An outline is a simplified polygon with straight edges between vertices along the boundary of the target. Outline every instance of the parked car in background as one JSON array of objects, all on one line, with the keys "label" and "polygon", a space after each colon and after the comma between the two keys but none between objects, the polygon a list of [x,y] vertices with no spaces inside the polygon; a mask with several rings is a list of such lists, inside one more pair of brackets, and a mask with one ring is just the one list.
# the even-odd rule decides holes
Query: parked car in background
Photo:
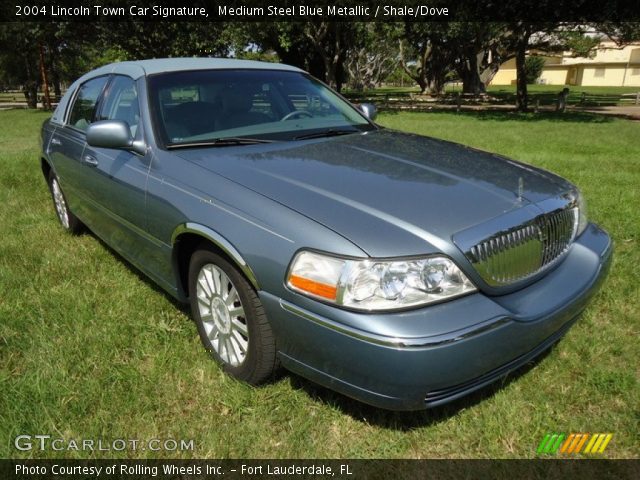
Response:
[{"label": "parked car in background", "polygon": [[610,264],[612,247],[608,234],[588,221],[580,192],[574,185],[549,172],[457,144],[382,128],[374,123],[375,109],[370,105],[357,108],[322,83],[297,68],[279,64],[223,59],[161,59],[111,64],[88,73],[74,83],[42,130],[41,168],[50,188],[58,217],[65,230],[78,233],[84,225],[174,297],[189,304],[203,344],[226,372],[253,385],[266,381],[280,365],[325,386],[372,405],[390,409],[413,410],[440,405],[487,385],[539,355],[567,332],[599,286]]}]

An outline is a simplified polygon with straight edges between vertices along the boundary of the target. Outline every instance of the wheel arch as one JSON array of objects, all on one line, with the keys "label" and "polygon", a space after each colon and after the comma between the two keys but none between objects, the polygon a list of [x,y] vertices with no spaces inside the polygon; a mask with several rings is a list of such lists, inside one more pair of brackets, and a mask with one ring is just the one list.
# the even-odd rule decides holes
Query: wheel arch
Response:
[{"label": "wheel arch", "polygon": [[203,225],[191,222],[187,222],[176,227],[171,237],[172,253],[172,262],[178,285],[179,292],[184,298],[188,298],[188,274],[190,257],[203,242],[208,242],[240,270],[256,290],[260,289],[257,277],[247,262],[233,245],[222,235],[210,228]]}]

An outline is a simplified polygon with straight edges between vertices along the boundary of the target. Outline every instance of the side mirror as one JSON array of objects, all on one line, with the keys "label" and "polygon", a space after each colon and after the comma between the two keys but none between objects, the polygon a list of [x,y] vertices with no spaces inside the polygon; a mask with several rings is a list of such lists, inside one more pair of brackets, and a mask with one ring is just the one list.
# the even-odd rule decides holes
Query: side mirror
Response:
[{"label": "side mirror", "polygon": [[368,103],[364,103],[360,105],[360,109],[369,120],[374,121],[377,116],[377,108],[372,104]]},{"label": "side mirror", "polygon": [[90,146],[106,148],[131,150],[142,155],[146,152],[146,145],[140,141],[135,141],[131,134],[129,126],[126,122],[119,120],[106,120],[96,122],[90,125],[87,130],[86,135],[87,142]]}]

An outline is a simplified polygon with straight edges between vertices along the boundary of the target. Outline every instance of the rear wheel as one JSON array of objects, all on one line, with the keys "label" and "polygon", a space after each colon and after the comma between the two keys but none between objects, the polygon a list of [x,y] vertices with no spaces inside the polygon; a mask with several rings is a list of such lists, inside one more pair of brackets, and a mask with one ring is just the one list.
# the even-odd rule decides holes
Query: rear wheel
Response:
[{"label": "rear wheel", "polygon": [[59,180],[52,169],[49,173],[48,182],[54,205],[60,223],[64,229],[71,233],[78,234],[82,229],[82,224],[78,218],[70,211],[65,197],[60,186]]},{"label": "rear wheel", "polygon": [[260,384],[273,375],[278,366],[275,339],[258,295],[238,269],[217,253],[205,247],[198,250],[192,255],[189,268],[189,287],[191,311],[204,346],[228,374],[251,384]]}]

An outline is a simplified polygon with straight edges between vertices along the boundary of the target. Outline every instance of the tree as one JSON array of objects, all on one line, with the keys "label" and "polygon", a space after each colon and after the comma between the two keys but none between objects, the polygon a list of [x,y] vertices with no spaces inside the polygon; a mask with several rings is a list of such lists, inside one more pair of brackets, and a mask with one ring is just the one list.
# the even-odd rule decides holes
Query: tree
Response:
[{"label": "tree", "polygon": [[445,22],[428,23],[407,21],[404,25],[402,36],[398,39],[400,63],[406,74],[418,84],[422,93],[428,92],[437,94],[441,93],[444,88],[446,77],[450,71],[452,62],[452,52],[446,34],[449,25]]},{"label": "tree", "polygon": [[346,80],[347,74],[345,63],[348,56],[348,52],[361,47],[363,43],[363,25],[357,23],[318,21],[310,22],[265,22],[258,24],[250,24],[251,31],[246,35],[248,42],[259,46],[262,51],[274,50],[282,62],[297,66],[308,71],[313,75],[324,81],[339,91]]},{"label": "tree", "polygon": [[358,34],[361,38],[361,46],[349,48],[345,67],[349,76],[349,83],[352,88],[360,91],[373,88],[377,86],[394,71],[398,64],[399,51],[394,36],[396,32],[394,24],[372,23],[357,24],[361,30]]},{"label": "tree", "polygon": [[255,44],[260,52],[274,51],[281,62],[296,66],[309,72],[314,76],[322,80],[326,80],[326,71],[324,62],[317,53],[315,48],[305,33],[305,22],[263,22],[255,23],[237,24],[240,31],[239,35],[244,38],[246,44]]},{"label": "tree", "polygon": [[636,41],[640,40],[640,22],[617,22],[609,21],[605,22],[594,23],[590,25],[597,31],[602,33],[615,43],[620,46]]},{"label": "tree", "polygon": [[411,65],[406,58],[404,39],[398,40],[399,48],[399,55],[401,65],[404,71],[411,79],[417,83],[420,88],[420,93],[423,94],[428,90],[427,65],[430,59],[432,53],[433,47],[429,39],[421,39],[419,43],[413,45],[411,58],[416,58]]},{"label": "tree", "polygon": [[[517,81],[517,108],[523,111],[528,108],[527,76],[526,61],[528,51],[547,52],[559,52],[570,49],[577,55],[586,55],[600,40],[596,37],[584,35],[584,27],[576,24],[553,21],[541,22],[516,21],[512,22],[487,22],[462,21],[458,22],[421,23],[406,22],[404,35],[400,40],[400,58],[403,69],[420,87],[422,92],[429,91],[439,92],[449,71],[454,68],[463,83],[463,93],[482,94],[502,63],[512,58],[516,59]],[[411,64],[406,58],[415,58]]]},{"label": "tree", "polygon": [[29,108],[37,108],[37,94],[40,83],[39,54],[39,46],[42,36],[41,25],[33,23],[0,23],[0,73],[3,83],[11,85],[19,85],[24,95]]},{"label": "tree", "polygon": [[94,43],[95,31],[92,25],[78,22],[42,23],[43,34],[41,40],[45,47],[45,61],[50,81],[53,86],[55,98],[61,98],[63,84],[69,84],[85,72],[101,64],[93,60],[102,54],[102,49],[98,49]]},{"label": "tree", "polygon": [[[464,93],[480,94],[485,92],[486,86],[497,72],[501,64],[514,55],[510,45],[504,23],[488,22],[447,22],[417,23],[408,21],[405,25],[405,33],[400,40],[401,52],[401,64],[406,73],[420,86],[422,92],[428,91],[436,93],[442,91],[447,76],[454,70],[462,81]],[[406,58],[416,59],[409,64]]]},{"label": "tree", "polygon": [[515,51],[516,67],[516,109],[523,112],[528,110],[528,97],[526,71],[526,54],[529,47],[529,42],[531,35],[540,29],[531,24],[523,22],[517,22],[511,25],[511,30],[513,45]]},{"label": "tree", "polygon": [[447,42],[452,50],[451,54],[454,59],[454,67],[463,83],[463,92],[476,95],[485,93],[486,88],[499,69],[500,65],[513,56],[506,34],[505,24],[496,22],[451,22],[447,34]]},{"label": "tree", "polygon": [[509,31],[516,60],[517,83],[516,96],[516,106],[519,111],[527,111],[528,107],[527,73],[526,62],[528,51],[560,53],[566,51],[572,51],[575,56],[588,56],[593,48],[600,42],[600,37],[590,37],[585,35],[585,26],[580,24],[565,22],[514,22],[509,25]]},{"label": "tree", "polygon": [[348,51],[361,47],[363,43],[362,29],[358,27],[358,23],[336,22],[323,21],[317,22],[305,22],[304,34],[315,50],[324,65],[326,83],[340,91],[346,79],[346,72],[345,63]]},{"label": "tree", "polygon": [[114,22],[100,22],[95,25],[97,32],[97,41],[103,48],[116,47],[124,57],[122,60],[130,60],[171,57],[196,56],[228,56],[235,46],[235,36],[230,34],[226,24],[219,22],[143,22],[129,19],[124,21]]},{"label": "tree", "polygon": [[[38,23],[25,22],[21,23],[0,23],[0,73],[4,83],[21,87],[29,108],[37,108],[37,89],[41,86],[43,75],[52,84],[55,97],[60,98],[63,82],[69,82],[95,66],[90,59],[97,55],[96,45],[88,40],[95,38],[93,26],[87,24],[67,22],[46,22]],[[43,62],[41,67],[41,52]]]}]

